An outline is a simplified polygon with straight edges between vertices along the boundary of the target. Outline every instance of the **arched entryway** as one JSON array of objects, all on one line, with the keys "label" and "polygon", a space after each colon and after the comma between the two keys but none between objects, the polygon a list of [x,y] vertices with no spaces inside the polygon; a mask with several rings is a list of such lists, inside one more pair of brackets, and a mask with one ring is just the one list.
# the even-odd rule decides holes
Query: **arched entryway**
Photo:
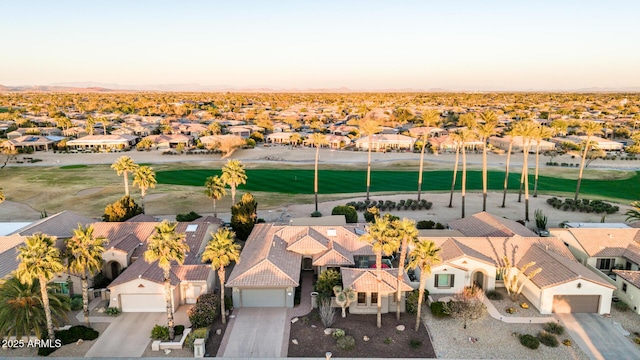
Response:
[{"label": "arched entryway", "polygon": [[116,278],[120,273],[122,268],[120,264],[116,261],[111,261],[105,267],[106,273],[106,277],[112,280]]},{"label": "arched entryway", "polygon": [[486,287],[486,278],[485,274],[481,271],[475,271],[472,276],[472,285],[475,285],[481,289],[485,289]]},{"label": "arched entryway", "polygon": [[313,270],[313,267],[312,262],[313,262],[312,258],[308,257],[304,257],[302,263],[302,270]]}]

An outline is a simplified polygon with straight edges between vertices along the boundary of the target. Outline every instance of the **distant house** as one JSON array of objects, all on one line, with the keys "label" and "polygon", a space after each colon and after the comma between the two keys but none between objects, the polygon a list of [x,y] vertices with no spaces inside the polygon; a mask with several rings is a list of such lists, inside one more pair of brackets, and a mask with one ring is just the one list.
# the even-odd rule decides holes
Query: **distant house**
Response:
[{"label": "distant house", "polygon": [[210,149],[214,149],[218,147],[220,143],[226,139],[237,139],[242,140],[241,138],[235,135],[229,134],[225,134],[227,135],[216,135],[204,136],[199,138],[200,142],[204,145],[205,148]]},{"label": "distant house", "polygon": [[[402,150],[412,150],[415,142],[415,139],[408,136],[397,134],[374,134],[371,141],[372,151]],[[368,150],[369,146],[369,136],[365,136],[355,141],[356,148],[362,150]]]},{"label": "distant house", "polygon": [[[435,153],[454,152],[456,148],[456,144],[449,135],[444,135],[439,137],[429,137],[428,141],[432,149]],[[481,150],[484,146],[483,141],[475,140],[465,143],[465,149],[468,151],[474,151]]]},{"label": "distant house", "polygon": [[409,129],[409,133],[412,137],[417,138],[422,138],[426,132],[430,138],[432,137],[437,138],[448,134],[447,130],[437,127],[414,127]]},{"label": "distant house", "polygon": [[252,130],[244,126],[231,126],[226,129],[227,133],[238,136],[244,139],[249,138]]},{"label": "distant house", "polygon": [[[590,144],[595,147],[602,150],[607,151],[623,151],[624,145],[620,142],[614,141],[595,136],[590,137]],[[568,142],[579,145],[587,140],[587,136],[568,136],[564,138],[555,138],[551,140],[557,143]]]},{"label": "distant house", "polygon": [[[340,149],[351,144],[351,139],[346,136],[329,134],[324,136],[327,142],[327,146],[332,149]],[[307,137],[302,143],[306,146],[314,146],[311,138]]]},{"label": "distant house", "polygon": [[34,151],[48,151],[54,148],[55,144],[65,138],[59,137],[49,137],[33,135],[26,135],[20,137],[11,139],[6,141],[2,143],[2,146],[6,147],[12,150],[28,149],[32,149]]},{"label": "distant house", "polygon": [[208,130],[206,125],[198,123],[193,123],[189,122],[185,123],[181,122],[174,122],[170,124],[173,134],[182,134],[191,136],[197,138]]},{"label": "distant house", "polygon": [[282,144],[286,144],[290,143],[290,139],[293,134],[295,133],[291,132],[275,132],[266,136],[266,139],[265,139],[267,143]]},{"label": "distant house", "polygon": [[67,141],[67,146],[74,149],[91,150],[102,150],[100,151],[109,150],[111,151],[116,150],[122,150],[131,149],[137,142],[139,136],[131,135],[116,135],[113,134],[109,135],[90,135],[77,139]]},{"label": "distant house", "polygon": [[168,135],[151,135],[144,138],[144,139],[148,139],[159,149],[173,149],[178,147],[178,145],[182,145],[186,147],[192,146],[193,141],[193,137],[189,135],[177,134],[172,134]]},{"label": "distant house", "polygon": [[[489,138],[488,142],[493,146],[500,149],[504,150],[508,150],[511,140],[511,136],[507,135],[502,137],[493,136]],[[524,140],[522,136],[515,136],[513,139],[512,152],[522,152],[524,149]],[[539,149],[541,152],[555,150],[556,144],[552,142],[544,140],[540,140],[540,145]],[[535,152],[536,148],[538,145],[538,141],[532,140],[530,143],[530,147],[529,152],[531,153]]]}]

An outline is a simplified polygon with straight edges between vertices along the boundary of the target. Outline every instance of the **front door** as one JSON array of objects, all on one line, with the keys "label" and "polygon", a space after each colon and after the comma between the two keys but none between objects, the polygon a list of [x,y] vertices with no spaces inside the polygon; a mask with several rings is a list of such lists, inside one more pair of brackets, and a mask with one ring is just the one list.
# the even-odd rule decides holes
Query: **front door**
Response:
[{"label": "front door", "polygon": [[313,270],[312,262],[312,258],[306,257],[304,258],[303,259],[303,270]]},{"label": "front door", "polygon": [[482,272],[478,271],[479,272],[476,272],[473,278],[474,280],[474,284],[472,285],[476,285],[478,288],[483,289],[484,283],[484,275]]}]

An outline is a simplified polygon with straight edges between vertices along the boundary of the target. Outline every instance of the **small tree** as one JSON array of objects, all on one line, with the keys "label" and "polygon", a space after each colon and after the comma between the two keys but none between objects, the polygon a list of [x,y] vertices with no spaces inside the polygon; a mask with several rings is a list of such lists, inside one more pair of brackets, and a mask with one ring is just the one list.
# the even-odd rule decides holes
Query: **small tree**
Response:
[{"label": "small tree", "polygon": [[452,317],[463,320],[463,327],[466,329],[468,321],[479,319],[486,314],[486,307],[482,302],[484,295],[483,291],[475,285],[465,287],[462,291],[455,295],[454,300],[443,304],[445,312],[449,313]]},{"label": "small tree", "polygon": [[542,271],[541,267],[533,270],[526,274],[527,270],[536,264],[533,261],[526,264],[519,269],[515,268],[516,272],[512,275],[514,268],[506,255],[503,259],[505,265],[500,270],[506,290],[512,301],[516,301],[523,288],[525,281],[520,282],[521,275],[525,277],[525,280],[532,278]]},{"label": "small tree", "polygon": [[122,222],[127,220],[139,214],[143,214],[143,209],[137,205],[133,199],[128,196],[124,196],[112,204],[107,205],[105,209],[105,213],[103,216],[103,221],[108,222]]},{"label": "small tree", "polygon": [[354,207],[352,206],[343,205],[339,205],[339,206],[334,207],[332,211],[332,215],[344,215],[347,223],[357,223],[358,221],[358,215]]},{"label": "small tree", "polygon": [[248,238],[256,222],[257,216],[257,203],[251,193],[245,193],[242,197],[240,202],[232,206],[231,226],[236,234],[237,238],[244,241]]},{"label": "small tree", "polygon": [[540,209],[536,209],[534,213],[535,220],[537,229],[540,230],[546,230],[547,222],[547,217]]},{"label": "small tree", "polygon": [[333,288],[341,283],[342,279],[340,273],[331,269],[323,271],[319,276],[315,284],[315,291],[318,292],[321,298],[330,298],[333,292]]},{"label": "small tree", "polygon": [[346,308],[352,303],[357,300],[357,294],[354,290],[349,287],[343,289],[341,286],[337,285],[333,289],[336,299],[336,303],[341,306],[342,310],[342,318],[346,317]]}]

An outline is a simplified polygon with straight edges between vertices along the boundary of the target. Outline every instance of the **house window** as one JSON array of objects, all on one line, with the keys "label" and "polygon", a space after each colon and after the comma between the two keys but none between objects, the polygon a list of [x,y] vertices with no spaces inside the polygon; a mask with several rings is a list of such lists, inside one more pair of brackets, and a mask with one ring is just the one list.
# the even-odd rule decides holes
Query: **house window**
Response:
[{"label": "house window", "polygon": [[69,290],[68,285],[66,282],[57,282],[51,284],[51,288],[53,291],[53,293],[56,293],[69,294]]},{"label": "house window", "polygon": [[372,292],[371,295],[371,304],[377,304],[378,300],[378,293],[376,292]]},{"label": "house window", "polygon": [[359,291],[357,301],[357,305],[361,305],[362,306],[366,305],[366,293],[360,292]]},{"label": "house window", "polygon": [[449,288],[453,287],[454,283],[454,275],[452,274],[438,274],[436,275],[435,276],[435,287],[440,288]]},{"label": "house window", "polygon": [[626,293],[627,291],[627,283],[623,283],[622,286],[622,291]]},{"label": "house window", "polygon": [[612,269],[612,268],[615,263],[615,259],[605,258],[603,259],[597,259],[596,264],[596,268],[600,270],[608,270]]}]

